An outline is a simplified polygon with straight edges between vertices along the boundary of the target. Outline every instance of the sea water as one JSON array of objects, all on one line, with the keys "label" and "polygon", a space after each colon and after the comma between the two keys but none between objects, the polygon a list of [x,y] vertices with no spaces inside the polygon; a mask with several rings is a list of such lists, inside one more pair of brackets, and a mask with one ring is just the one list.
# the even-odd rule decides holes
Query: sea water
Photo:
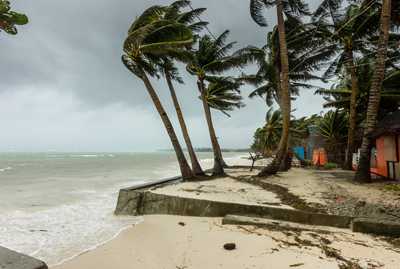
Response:
[{"label": "sea water", "polygon": [[[94,248],[115,237],[122,230],[141,221],[140,217],[113,216],[119,189],[132,186],[153,180],[175,176],[179,173],[179,168],[174,154],[170,152],[158,152],[156,153],[0,153],[0,245],[38,258],[52,265],[58,264],[87,250]],[[198,156],[204,168],[212,168],[212,153],[199,153]],[[241,157],[236,153],[225,153],[225,158],[230,165],[240,162]]]}]

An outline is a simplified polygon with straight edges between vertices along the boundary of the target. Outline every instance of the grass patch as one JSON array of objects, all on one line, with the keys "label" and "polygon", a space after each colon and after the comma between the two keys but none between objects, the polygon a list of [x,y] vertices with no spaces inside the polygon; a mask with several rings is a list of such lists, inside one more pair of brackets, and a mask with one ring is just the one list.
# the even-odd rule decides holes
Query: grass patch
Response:
[{"label": "grass patch", "polygon": [[385,191],[400,192],[400,184],[388,184],[383,187],[383,188]]}]

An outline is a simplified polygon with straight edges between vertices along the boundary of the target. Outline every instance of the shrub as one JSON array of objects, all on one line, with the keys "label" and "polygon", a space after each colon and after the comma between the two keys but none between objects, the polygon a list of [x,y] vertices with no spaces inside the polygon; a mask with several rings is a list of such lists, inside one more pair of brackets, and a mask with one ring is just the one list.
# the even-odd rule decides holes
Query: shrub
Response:
[{"label": "shrub", "polygon": [[338,165],[335,163],[326,163],[324,166],[324,168],[330,170],[330,169],[334,169],[338,168]]}]

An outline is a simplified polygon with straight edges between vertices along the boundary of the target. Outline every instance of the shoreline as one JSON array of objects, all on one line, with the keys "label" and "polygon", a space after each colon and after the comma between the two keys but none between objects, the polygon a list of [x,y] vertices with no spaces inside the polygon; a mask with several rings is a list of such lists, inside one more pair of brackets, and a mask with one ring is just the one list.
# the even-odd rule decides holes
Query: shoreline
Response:
[{"label": "shoreline", "polygon": [[[151,176],[139,177],[145,179],[139,181],[119,180],[119,177],[129,179],[129,175],[125,176],[117,171],[116,176],[117,180],[116,187],[111,185],[105,189],[85,189],[77,188],[63,192],[70,196],[79,196],[79,200],[72,200],[67,203],[63,202],[59,205],[46,207],[46,200],[32,201],[32,207],[29,200],[24,202],[28,207],[20,209],[16,207],[5,210],[0,216],[4,217],[0,221],[1,227],[1,241],[4,246],[47,262],[51,266],[58,265],[94,249],[116,238],[126,229],[138,221],[138,217],[116,217],[113,213],[116,205],[119,189],[142,184],[146,182],[157,181],[177,174],[175,162],[171,162],[157,169],[160,171]],[[226,158],[229,163],[243,162],[243,155],[239,153]],[[207,154],[202,160],[204,167],[208,167],[213,160]],[[103,158],[92,158],[82,157],[85,162],[93,162]],[[47,190],[37,185],[38,191]],[[30,166],[21,166],[21,169],[30,169]],[[100,174],[96,177],[105,182]],[[20,164],[13,160],[18,168]],[[20,163],[27,163],[24,158]],[[121,157],[116,154],[113,159]],[[9,185],[10,190],[15,187]],[[51,194],[51,190],[45,194]],[[170,159],[175,159],[172,155]],[[5,172],[0,174],[4,176]]]},{"label": "shoreline", "polygon": [[[309,232],[294,232],[294,230],[264,229],[250,226],[222,225],[221,218],[207,218],[158,215],[144,216],[144,222],[124,230],[114,239],[95,249],[82,254],[60,265],[49,267],[53,269],[85,269],[89,268],[104,269],[120,269],[137,268],[150,269],[169,268],[173,269],[180,268],[223,268],[238,269],[249,268],[264,269],[266,264],[278,269],[297,267],[305,269],[323,268],[328,269],[338,269],[343,262],[341,258],[351,263],[356,261],[365,266],[361,268],[376,268],[367,266],[381,266],[379,268],[396,269],[400,260],[399,254],[371,236],[363,234],[355,234],[342,229],[326,229],[326,233]],[[236,243],[236,249],[229,251],[222,247],[227,243]],[[330,251],[335,252],[339,257],[330,256]]]},{"label": "shoreline", "polygon": [[128,224],[124,227],[122,228],[115,234],[110,238],[103,241],[76,254],[70,257],[64,259],[59,262],[52,264],[48,264],[48,267],[51,268],[60,266],[66,263],[79,257],[80,256],[93,251],[102,246],[103,246],[119,237],[124,231],[131,228],[144,222],[144,218],[143,217],[139,217],[137,218],[142,218],[141,220],[134,224]]}]

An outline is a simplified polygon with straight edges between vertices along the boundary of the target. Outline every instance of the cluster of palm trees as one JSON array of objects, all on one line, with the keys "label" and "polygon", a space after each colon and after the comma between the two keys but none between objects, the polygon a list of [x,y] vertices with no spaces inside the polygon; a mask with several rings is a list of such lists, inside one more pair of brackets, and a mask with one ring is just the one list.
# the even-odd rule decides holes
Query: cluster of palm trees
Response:
[{"label": "cluster of palm trees", "polygon": [[2,31],[1,30],[9,34],[16,35],[18,32],[16,26],[17,25],[24,25],[28,23],[28,18],[26,15],[13,11],[11,11],[10,2],[6,0],[0,0],[0,32]]},{"label": "cluster of palm trees", "polygon": [[[282,112],[282,135],[273,165],[264,170],[265,174],[277,173],[284,156],[281,152],[286,152],[291,131],[290,124],[290,101],[298,92],[300,88],[319,88],[309,84],[309,80],[321,79],[324,83],[333,78],[339,78],[339,82],[331,90],[317,89],[317,93],[330,96],[326,106],[335,107],[343,111],[327,113],[323,120],[340,124],[341,128],[335,129],[336,135],[329,134],[332,141],[337,139],[338,130],[341,130],[341,137],[347,137],[344,167],[350,169],[352,165],[352,155],[356,149],[356,132],[362,122],[363,131],[361,147],[361,157],[356,179],[366,181],[370,180],[369,166],[371,141],[369,135],[374,129],[380,111],[398,110],[399,104],[399,44],[400,37],[395,27],[399,22],[399,2],[388,0],[379,1],[373,0],[343,2],[338,0],[324,0],[313,14],[309,12],[306,5],[300,1],[275,1],[253,0],[250,7],[253,19],[262,26],[266,26],[262,13],[263,9],[277,4],[278,25],[268,36],[267,45],[261,49],[250,47],[241,52],[251,61],[257,62],[259,67],[257,74],[243,77],[245,80],[259,86],[250,96],[265,96],[268,104],[274,101],[279,105]],[[381,96],[391,103],[380,104]],[[308,16],[307,24],[300,21]],[[348,129],[347,135],[343,135],[343,129]],[[280,13],[284,14],[285,20],[280,19]],[[276,43],[272,40],[278,35]],[[320,128],[322,133],[324,133],[324,128]]]},{"label": "cluster of palm trees", "polygon": [[[272,162],[260,172],[260,176],[278,173],[287,157],[290,141],[305,133],[304,124],[311,121],[305,118],[295,121],[291,117],[292,101],[302,89],[316,89],[317,93],[325,95],[327,100],[326,106],[335,107],[341,111],[329,113],[325,118],[339,120],[347,131],[346,149],[344,168],[351,168],[352,155],[356,149],[356,133],[362,121],[363,131],[360,163],[357,179],[369,180],[370,133],[375,127],[379,112],[385,109],[386,105],[380,105],[381,96],[392,101],[392,108],[398,109],[397,100],[393,101],[398,96],[400,55],[399,48],[400,37],[394,26],[400,24],[398,1],[386,0],[367,0],[344,3],[340,0],[324,0],[313,13],[302,0],[286,1],[250,0],[250,15],[259,26],[268,26],[263,13],[266,8],[276,7],[277,24],[267,35],[266,45],[262,47],[249,46],[230,53],[236,42],[227,42],[229,30],[216,37],[211,34],[200,35],[209,23],[199,19],[206,8],[193,9],[188,0],[179,0],[168,6],[152,6],[135,20],[129,30],[124,45],[123,63],[134,74],[143,81],[164,124],[176,153],[183,177],[188,178],[204,174],[194,151],[174,87],[174,82],[183,83],[176,66],[176,62],[185,63],[187,72],[197,78],[197,88],[207,121],[214,157],[214,175],[223,175],[225,164],[212,120],[211,108],[227,113],[231,110],[243,106],[239,89],[244,83],[256,86],[250,97],[259,96],[265,99],[268,106],[277,103],[280,109],[279,113],[270,111],[267,115],[267,120],[280,122],[280,136],[268,135],[268,128],[259,129],[259,136],[268,137],[268,141],[263,141],[264,146],[274,148],[275,156]],[[149,79],[165,76],[168,85],[191,161],[189,166],[170,120]],[[254,63],[259,67],[254,75],[242,73],[239,78],[225,75],[227,71]],[[340,81],[329,89],[323,89],[312,84],[316,81],[328,82],[333,79]]]},{"label": "cluster of palm trees", "polygon": [[[174,86],[174,82],[183,83],[178,71],[176,64],[178,62],[186,64],[187,72],[197,78],[197,87],[193,87],[199,95],[204,109],[214,155],[214,175],[223,175],[225,164],[212,119],[211,109],[216,109],[225,113],[242,106],[241,97],[239,89],[243,83],[232,77],[221,74],[241,64],[229,53],[235,43],[226,43],[230,31],[226,31],[216,38],[209,35],[198,35],[209,23],[199,19],[201,14],[207,9],[203,8],[193,9],[189,0],[178,0],[168,6],[153,6],[144,11],[140,16],[135,19],[128,31],[128,35],[123,45],[124,53],[122,60],[124,64],[134,75],[142,80],[162,120],[170,139],[177,157],[183,179],[189,179],[204,175],[204,171],[201,167],[193,147]],[[191,162],[191,168],[189,165],[170,119],[151,82],[151,78],[160,78],[161,76],[165,77],[175,108]]]}]

